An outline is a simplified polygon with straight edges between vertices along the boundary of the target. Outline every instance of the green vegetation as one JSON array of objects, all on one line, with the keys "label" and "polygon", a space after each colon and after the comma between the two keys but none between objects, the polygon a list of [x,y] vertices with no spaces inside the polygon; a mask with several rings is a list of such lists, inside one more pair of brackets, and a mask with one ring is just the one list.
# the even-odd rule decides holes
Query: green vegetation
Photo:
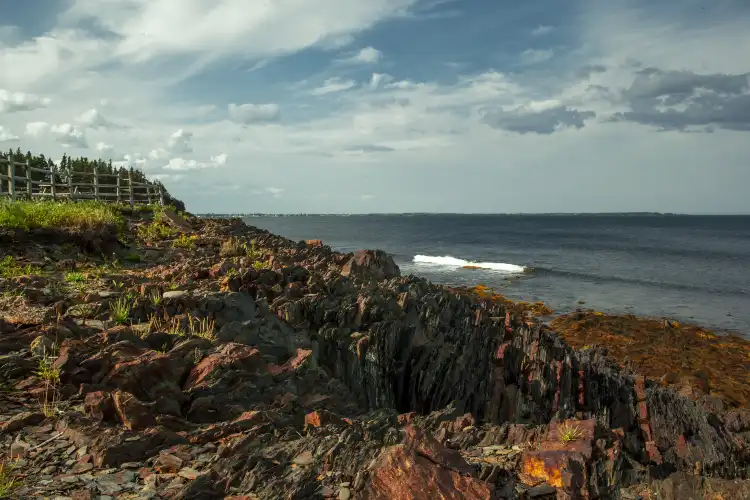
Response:
[{"label": "green vegetation", "polygon": [[69,283],[81,284],[86,282],[87,278],[85,274],[80,272],[68,272],[65,276],[65,281]]},{"label": "green vegetation", "polygon": [[54,366],[54,360],[52,357],[45,355],[40,359],[38,368],[35,374],[41,379],[50,384],[55,385],[60,383],[60,370]]},{"label": "green vegetation", "polygon": [[[42,154],[34,155],[30,152],[23,153],[18,147],[15,151],[11,150],[4,152],[0,151],[0,156],[4,156],[21,163],[27,162],[32,168],[45,169],[56,168],[55,182],[61,185],[67,183],[68,177],[72,175],[75,182],[80,182],[81,178],[80,174],[89,174],[96,171],[102,176],[112,176],[118,173],[123,179],[130,176],[134,182],[142,183],[148,181],[144,172],[139,169],[129,169],[122,166],[116,166],[110,161],[106,162],[100,159],[90,159],[86,157],[73,158],[64,153],[59,163],[54,162]],[[171,196],[164,186],[158,180],[153,183],[161,187],[165,204],[174,206],[176,210],[184,210],[184,204]],[[45,172],[32,171],[30,176],[33,181],[50,182],[50,174]],[[99,190],[101,194],[115,194],[116,187],[102,186]],[[16,176],[26,177],[25,167],[16,165]],[[114,180],[112,177],[104,177],[102,184],[112,184]],[[86,182],[90,182],[91,176],[85,176]],[[0,190],[4,190],[5,186],[0,186]]]},{"label": "green vegetation", "polygon": [[8,461],[0,462],[0,497],[4,498],[9,496],[20,484],[19,480],[14,473],[15,464]]},{"label": "green vegetation", "polygon": [[566,444],[577,440],[583,437],[583,431],[579,427],[574,424],[570,424],[566,422],[558,427],[558,437],[561,443]]},{"label": "green vegetation", "polygon": [[12,256],[4,256],[0,261],[0,277],[5,278],[11,278],[19,276],[29,275],[41,273],[41,269],[37,267],[28,264],[24,265],[19,264]]},{"label": "green vegetation", "polygon": [[198,238],[198,235],[189,235],[181,234],[178,238],[173,241],[172,245],[174,248],[178,248],[193,249]]},{"label": "green vegetation", "polygon": [[159,307],[162,303],[163,301],[163,297],[161,293],[158,289],[151,289],[148,294],[149,301],[156,307]]},{"label": "green vegetation", "polygon": [[0,227],[27,230],[39,228],[57,228],[77,230],[101,230],[109,227],[119,229],[123,227],[124,221],[122,216],[116,205],[95,201],[78,201],[74,202],[56,201],[3,200],[0,203]]},{"label": "green vegetation", "polygon": [[126,325],[129,320],[131,309],[131,305],[128,299],[130,297],[123,296],[110,304],[110,315],[112,320],[118,325]]}]

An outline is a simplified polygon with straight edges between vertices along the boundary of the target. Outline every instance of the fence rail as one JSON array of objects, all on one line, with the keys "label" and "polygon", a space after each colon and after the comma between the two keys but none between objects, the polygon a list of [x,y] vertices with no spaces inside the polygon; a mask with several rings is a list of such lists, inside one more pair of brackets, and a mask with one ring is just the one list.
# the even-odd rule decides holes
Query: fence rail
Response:
[{"label": "fence rail", "polygon": [[[131,205],[159,203],[164,206],[164,195],[161,185],[148,182],[135,182],[132,177],[132,171],[113,173],[101,173],[96,170],[92,172],[59,172],[56,167],[49,169],[30,166],[29,161],[19,162],[0,155],[0,197],[4,196],[13,199],[26,199],[43,198],[76,200],[81,199],[91,199],[110,202],[127,203]],[[33,180],[32,172],[44,174],[45,180]],[[107,183],[101,183],[105,178]]]}]

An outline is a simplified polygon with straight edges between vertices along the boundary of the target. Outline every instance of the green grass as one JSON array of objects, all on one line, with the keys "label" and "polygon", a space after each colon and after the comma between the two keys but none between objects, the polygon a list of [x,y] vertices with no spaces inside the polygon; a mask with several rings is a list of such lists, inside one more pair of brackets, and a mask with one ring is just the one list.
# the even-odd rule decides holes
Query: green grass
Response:
[{"label": "green grass", "polygon": [[20,484],[20,482],[14,473],[15,463],[4,461],[0,463],[0,497],[8,497]]},{"label": "green grass", "polygon": [[40,359],[38,368],[36,372],[37,376],[43,380],[53,385],[56,385],[60,383],[60,370],[53,366],[54,360],[50,357],[45,355]]},{"label": "green grass", "polygon": [[119,210],[115,205],[97,201],[80,201],[76,202],[60,201],[1,200],[0,205],[0,227],[28,230],[39,228],[55,228],[75,230],[100,230],[108,227],[123,228],[124,220]]},{"label": "green grass", "polygon": [[558,436],[561,443],[566,444],[577,440],[582,438],[584,434],[580,428],[574,424],[564,423],[558,427]]},{"label": "green grass", "polygon": [[69,283],[73,283],[77,284],[86,283],[87,279],[85,274],[80,272],[68,272],[65,276],[65,281]]},{"label": "green grass", "polygon": [[182,233],[178,238],[173,241],[172,246],[175,248],[179,248],[192,249],[195,247],[195,243],[198,237],[194,235],[189,236]]},{"label": "green grass", "polygon": [[21,265],[11,256],[4,256],[0,261],[0,277],[5,278],[10,278],[27,275],[37,274],[41,273],[41,269],[31,265]]},{"label": "green grass", "polygon": [[125,325],[128,323],[131,310],[131,305],[127,297],[122,297],[115,301],[110,304],[110,311],[111,319],[118,325]]}]

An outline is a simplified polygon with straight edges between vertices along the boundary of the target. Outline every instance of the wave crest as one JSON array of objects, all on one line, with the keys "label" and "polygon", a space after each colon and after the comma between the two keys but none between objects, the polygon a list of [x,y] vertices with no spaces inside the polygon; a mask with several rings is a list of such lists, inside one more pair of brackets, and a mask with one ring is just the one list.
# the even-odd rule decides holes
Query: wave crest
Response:
[{"label": "wave crest", "polygon": [[527,267],[506,263],[484,262],[474,262],[449,256],[437,256],[417,255],[413,257],[413,262],[418,264],[427,265],[447,267],[467,267],[491,270],[508,274],[524,273]]}]

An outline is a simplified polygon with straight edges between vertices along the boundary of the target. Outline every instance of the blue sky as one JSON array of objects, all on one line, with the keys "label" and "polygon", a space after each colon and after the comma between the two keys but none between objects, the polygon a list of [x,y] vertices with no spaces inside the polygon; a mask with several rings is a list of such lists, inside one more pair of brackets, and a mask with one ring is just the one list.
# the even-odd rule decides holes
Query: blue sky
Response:
[{"label": "blue sky", "polygon": [[750,4],[737,0],[644,2],[640,0],[499,2],[486,0],[281,0],[252,2],[245,0],[39,0],[20,2],[0,0],[0,148],[18,147],[58,158],[65,152],[135,165],[161,180],[195,212],[564,212],[659,211],[697,213],[750,213],[750,56]]}]

